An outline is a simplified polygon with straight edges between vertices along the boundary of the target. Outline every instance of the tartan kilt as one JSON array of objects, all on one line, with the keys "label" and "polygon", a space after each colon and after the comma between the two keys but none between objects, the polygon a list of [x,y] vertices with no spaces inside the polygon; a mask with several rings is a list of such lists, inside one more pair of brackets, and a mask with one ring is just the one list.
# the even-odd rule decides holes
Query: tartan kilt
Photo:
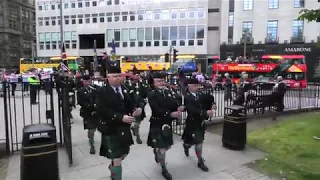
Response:
[{"label": "tartan kilt", "polygon": [[203,143],[205,134],[205,130],[201,128],[202,129],[186,128],[185,128],[182,136],[182,140],[183,140],[185,144],[192,145],[200,144]]},{"label": "tartan kilt", "polygon": [[115,135],[108,136],[102,135],[101,145],[100,150],[100,156],[103,156],[109,159],[114,159],[121,158],[125,155],[129,154],[130,150],[130,146],[134,143],[131,136],[131,141],[119,141],[119,138]]},{"label": "tartan kilt", "polygon": [[170,133],[166,136],[164,136],[162,131],[162,127],[151,127],[151,125],[150,124],[150,128],[148,136],[147,145],[153,148],[158,148],[169,149],[173,144],[173,139],[172,126],[171,129],[171,133]]}]

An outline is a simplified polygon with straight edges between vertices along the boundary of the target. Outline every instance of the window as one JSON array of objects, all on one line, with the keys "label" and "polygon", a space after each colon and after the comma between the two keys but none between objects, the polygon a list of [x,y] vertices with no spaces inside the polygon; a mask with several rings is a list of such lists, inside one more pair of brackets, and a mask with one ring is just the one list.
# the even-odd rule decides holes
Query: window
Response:
[{"label": "window", "polygon": [[147,11],[145,12],[146,18],[146,20],[152,20],[152,11]]},{"label": "window", "polygon": [[198,8],[197,11],[197,17],[200,18],[204,18],[205,16],[205,9],[203,8]]},{"label": "window", "polygon": [[148,47],[152,46],[152,28],[145,28],[145,34],[146,46]]},{"label": "window", "polygon": [[98,14],[92,14],[92,23],[97,23],[98,21]]},{"label": "window", "polygon": [[230,12],[229,15],[228,25],[229,27],[233,27],[234,21],[234,13]]},{"label": "window", "polygon": [[294,8],[304,8],[305,6],[305,0],[294,0]]},{"label": "window", "polygon": [[[38,25],[41,26],[43,26],[43,20],[38,19],[40,20],[38,20]],[[10,20],[9,22],[9,28],[10,26]]]},{"label": "window", "polygon": [[119,43],[121,39],[121,33],[120,29],[114,29],[114,36],[115,46],[118,47],[119,47]]},{"label": "window", "polygon": [[185,19],[187,16],[187,10],[185,9],[180,9],[179,16],[180,19]]},{"label": "window", "polygon": [[243,10],[248,11],[249,10],[253,10],[253,0],[243,0]]},{"label": "window", "polygon": [[107,21],[108,22],[112,22],[112,13],[110,12],[108,13],[106,13]]},{"label": "window", "polygon": [[108,44],[108,47],[112,47],[112,43],[111,43],[114,38],[114,33],[112,29],[107,29],[106,32],[106,40]]},{"label": "window", "polygon": [[205,31],[205,26],[203,25],[198,25],[197,28],[196,36],[197,40],[197,45],[199,46],[203,46],[204,37]]},{"label": "window", "polygon": [[253,23],[252,21],[245,21],[244,23],[243,21],[242,34],[243,36],[252,37],[252,33]]},{"label": "window", "polygon": [[161,10],[160,9],[157,9],[153,10],[153,19],[156,20],[160,20],[161,16],[161,14],[160,16]]},{"label": "window", "polygon": [[192,19],[196,18],[196,8],[189,8],[188,11],[188,16],[191,20]]},{"label": "window", "polygon": [[85,23],[88,24],[90,23],[90,19],[91,15],[89,14],[85,14]]},{"label": "window", "polygon": [[38,6],[38,10],[41,11],[43,10],[43,8],[40,4],[40,6]]},{"label": "window", "polygon": [[97,6],[97,1],[93,1],[92,4],[93,7]]},{"label": "window", "polygon": [[120,3],[120,0],[115,0],[114,4],[117,5],[121,4]]},{"label": "window", "polygon": [[55,10],[55,5],[51,5],[51,10]]},{"label": "window", "polygon": [[51,22],[52,26],[55,26],[56,24],[56,20],[52,20]]},{"label": "window", "polygon": [[124,22],[128,21],[128,12],[122,12],[122,22]]},{"label": "window", "polygon": [[104,19],[105,13],[99,13],[99,22],[102,23],[104,22]]},{"label": "window", "polygon": [[178,37],[178,27],[176,26],[171,26],[170,29],[170,36],[171,44],[172,46],[176,46],[177,45],[176,41]]},{"label": "window", "polygon": [[133,11],[130,11],[130,21],[135,21],[135,14],[137,14]]},{"label": "window", "polygon": [[186,29],[187,31],[186,26],[179,26],[179,39],[178,37],[179,41],[179,45],[181,46],[185,46],[187,44],[185,42],[187,38]]},{"label": "window", "polygon": [[294,20],[293,23],[293,37],[302,37],[304,32],[304,21],[302,20]]},{"label": "window", "polygon": [[188,31],[187,29],[188,33],[188,37],[187,35],[188,41],[188,46],[194,46],[194,40],[196,37],[196,27],[194,26],[188,26]]},{"label": "window", "polygon": [[106,4],[108,5],[112,5],[112,0],[107,0]]},{"label": "window", "polygon": [[122,40],[121,38],[122,43],[122,47],[128,47],[129,35],[129,30],[127,29],[122,29],[121,36],[122,34]]},{"label": "window", "polygon": [[267,26],[267,40],[270,41],[275,41],[277,40],[277,36],[278,22],[277,20],[271,20],[273,21],[268,21]]},{"label": "window", "polygon": [[144,19],[144,10],[140,10],[138,11],[137,12],[137,18],[139,21],[143,21]]},{"label": "window", "polygon": [[83,6],[82,2],[78,2],[78,8],[82,8]]},{"label": "window", "polygon": [[138,43],[138,47],[143,47],[144,46],[144,42],[145,38],[144,35],[145,37],[144,32],[144,28],[138,28],[137,31],[137,37]]},{"label": "window", "polygon": [[71,24],[76,24],[76,17],[72,17],[71,20]]},{"label": "window", "polygon": [[120,12],[114,12],[114,22],[119,22],[120,20]]},{"label": "window", "polygon": [[160,46],[161,31],[161,28],[159,27],[155,27],[153,28],[153,32],[154,46],[158,47],[156,46]]},{"label": "window", "polygon": [[162,20],[169,20],[170,13],[169,10],[162,10]]},{"label": "window", "polygon": [[69,23],[69,19],[65,19],[65,24],[68,25]]},{"label": "window", "polygon": [[90,7],[90,2],[85,2],[85,7]]},{"label": "window", "polygon": [[177,19],[178,17],[178,9],[172,9],[171,12],[171,19]]},{"label": "window", "polygon": [[130,28],[129,33],[130,47],[135,47],[135,42],[137,39],[137,30],[134,28]]},{"label": "window", "polygon": [[268,8],[271,9],[278,9],[279,4],[279,0],[268,0]]},{"label": "window", "polygon": [[67,3],[64,4],[64,9],[68,9],[69,8],[69,4]]},{"label": "window", "polygon": [[78,16],[78,24],[83,24],[83,15],[81,14],[79,15]]},{"label": "window", "polygon": [[75,3],[71,3],[71,8],[76,8],[76,4]]},{"label": "window", "polygon": [[169,34],[169,27],[162,27],[162,39],[161,37],[162,41],[162,46],[168,46]]}]

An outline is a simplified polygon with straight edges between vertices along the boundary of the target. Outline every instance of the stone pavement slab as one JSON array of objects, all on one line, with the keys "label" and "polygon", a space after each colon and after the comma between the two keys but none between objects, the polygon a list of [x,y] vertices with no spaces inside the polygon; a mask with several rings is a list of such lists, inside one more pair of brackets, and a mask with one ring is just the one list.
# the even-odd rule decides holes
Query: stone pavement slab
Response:
[{"label": "stone pavement slab", "polygon": [[[242,179],[234,173],[231,169],[264,157],[263,153],[248,147],[243,151],[234,151],[226,149],[222,147],[221,136],[210,133],[206,133],[206,139],[204,145],[203,155],[210,170],[206,173],[197,168],[197,160],[194,152],[190,151],[190,157],[185,157],[183,151],[181,137],[174,135],[175,143],[167,153],[168,170],[172,175],[174,179],[194,180],[199,179],[221,180],[222,179],[231,180]],[[90,180],[99,180],[110,179],[110,174],[108,168],[110,161],[107,159],[98,155],[93,155],[89,154],[89,146],[87,138],[87,133],[83,128],[83,123],[79,113],[79,109],[73,110],[74,122],[72,126],[73,156],[74,164],[69,167],[67,154],[64,148],[59,149],[59,159],[61,180],[71,180],[75,179]],[[146,118],[141,125],[141,134],[144,144],[140,145],[136,144],[131,147],[131,152],[124,161],[123,166],[123,180],[159,180],[163,179],[159,165],[154,162],[154,156],[151,148],[145,144],[147,138],[149,127],[149,123]],[[8,170],[8,174],[6,180],[18,180],[20,175],[20,155],[17,153],[11,157]],[[99,152],[101,136],[99,132],[95,134],[97,154]],[[150,110],[148,106],[146,110],[149,117]],[[257,177],[261,176],[258,172]]]}]

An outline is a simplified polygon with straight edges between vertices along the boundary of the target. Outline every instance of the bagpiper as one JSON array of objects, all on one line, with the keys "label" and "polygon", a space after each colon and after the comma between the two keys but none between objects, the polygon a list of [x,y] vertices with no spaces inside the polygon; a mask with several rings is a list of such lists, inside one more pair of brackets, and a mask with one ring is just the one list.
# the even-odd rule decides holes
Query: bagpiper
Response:
[{"label": "bagpiper", "polygon": [[77,92],[77,99],[78,103],[81,107],[80,111],[80,115],[83,119],[84,127],[85,130],[88,130],[87,135],[89,140],[90,150],[90,154],[95,154],[96,150],[95,151],[94,141],[94,137],[97,126],[98,121],[95,109],[95,90],[94,88],[90,86],[91,82],[90,77],[89,75],[85,75],[81,77],[82,81],[82,86]]},{"label": "bagpiper", "polygon": [[102,87],[97,90],[96,107],[97,112],[99,116],[100,121],[98,125],[98,130],[101,132],[102,136],[100,151],[100,155],[112,160],[109,166],[109,170],[111,171],[111,180],[122,180],[122,162],[127,155],[128,155],[130,150],[130,146],[134,143],[132,137],[131,133],[130,128],[131,123],[135,120],[134,116],[139,116],[142,112],[141,108],[134,107],[134,103],[128,94],[127,90],[125,88],[121,83],[123,81],[120,68],[115,66],[110,66],[107,75],[108,83]]},{"label": "bagpiper", "polygon": [[198,167],[205,172],[209,171],[208,167],[204,164],[204,160],[202,156],[202,152],[203,144],[205,133],[206,126],[204,121],[213,115],[213,109],[216,109],[216,106],[214,102],[214,97],[209,94],[204,94],[199,92],[200,87],[197,79],[188,79],[187,82],[189,91],[184,98],[184,103],[186,108],[187,114],[186,124],[182,138],[184,143],[183,146],[185,154],[188,158],[189,154],[189,148],[194,145],[195,147],[195,152],[198,159]]},{"label": "bagpiper", "polygon": [[152,111],[152,114],[150,118],[150,128],[148,136],[148,140],[147,144],[152,147],[155,157],[155,161],[161,165],[162,171],[162,176],[167,180],[171,180],[172,178],[166,167],[165,156],[166,158],[166,151],[173,145],[173,141],[172,120],[181,118],[181,112],[185,109],[181,106],[181,102],[177,104],[177,99],[183,100],[171,91],[166,88],[165,85],[166,83],[164,74],[160,73],[154,73],[152,81],[154,85],[154,89],[148,94],[148,101]]}]

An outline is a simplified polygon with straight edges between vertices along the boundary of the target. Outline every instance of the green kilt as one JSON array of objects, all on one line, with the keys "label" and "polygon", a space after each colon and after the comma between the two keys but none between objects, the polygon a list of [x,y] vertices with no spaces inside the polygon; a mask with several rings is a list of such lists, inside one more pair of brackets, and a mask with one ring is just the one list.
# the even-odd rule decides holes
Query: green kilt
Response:
[{"label": "green kilt", "polygon": [[172,127],[170,124],[170,130],[168,134],[167,132],[165,136],[162,130],[162,127],[156,126],[151,126],[150,124],[150,128],[148,136],[147,144],[153,148],[159,148],[166,149],[170,148],[173,144],[173,138]]},{"label": "green kilt", "polygon": [[140,116],[135,116],[135,121],[140,123],[141,121],[142,123],[143,118]]},{"label": "green kilt", "polygon": [[101,145],[100,150],[100,156],[103,156],[108,158],[109,159],[115,159],[123,157],[125,155],[129,154],[130,150],[130,147],[133,143],[132,136],[131,139],[132,143],[125,141],[120,141],[118,137],[119,136],[114,135],[108,136],[102,135]]},{"label": "green kilt", "polygon": [[93,118],[95,117],[92,116],[91,117],[87,117],[83,118],[84,127],[85,131],[87,129],[91,130],[92,129],[96,129],[97,127],[97,120]]},{"label": "green kilt", "polygon": [[185,128],[183,133],[182,138],[185,144],[192,145],[200,144],[203,143],[205,134],[205,130],[201,128],[196,128],[198,129],[192,128]]}]

